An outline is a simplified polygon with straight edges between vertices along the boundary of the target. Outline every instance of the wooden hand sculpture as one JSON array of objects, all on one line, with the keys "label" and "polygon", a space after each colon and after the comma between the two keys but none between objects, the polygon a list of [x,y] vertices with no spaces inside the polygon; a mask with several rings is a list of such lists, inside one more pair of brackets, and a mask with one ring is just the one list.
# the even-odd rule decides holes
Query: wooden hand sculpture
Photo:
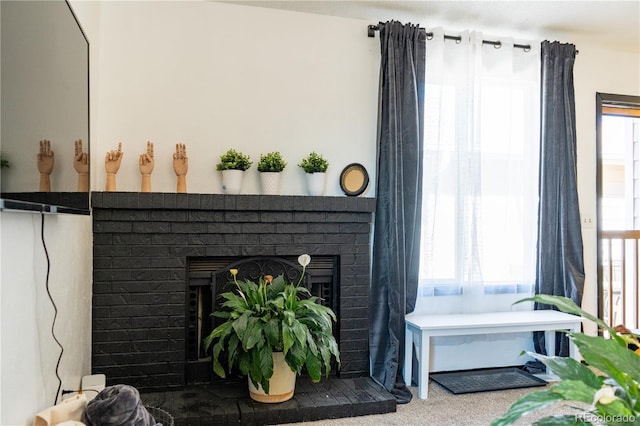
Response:
[{"label": "wooden hand sculpture", "polygon": [[41,140],[40,143],[39,153],[37,155],[37,164],[40,176],[39,192],[50,192],[51,188],[50,173],[51,175],[54,165],[54,153],[51,149],[50,142],[49,140]]},{"label": "wooden hand sculpture", "polygon": [[75,140],[75,147],[73,164],[75,169],[78,174],[77,189],[78,192],[88,192],[88,179],[89,159],[87,153],[83,152],[82,145],[82,140]]},{"label": "wooden hand sculpture", "polygon": [[186,182],[186,176],[188,168],[188,158],[186,152],[186,148],[185,144],[180,143],[176,145],[176,151],[173,155],[173,165],[174,171],[177,176],[177,193],[187,193]]},{"label": "wooden hand sculpture", "polygon": [[107,174],[106,191],[116,191],[116,173],[118,172],[121,162],[122,158],[124,154],[121,149],[122,143],[118,143],[118,149],[107,152],[105,159],[105,167]]},{"label": "wooden hand sculpture", "polygon": [[139,160],[139,168],[142,176],[141,185],[141,192],[151,192],[151,174],[153,170],[154,166],[154,148],[152,142],[148,141],[147,144],[147,149],[146,153],[140,155]]}]

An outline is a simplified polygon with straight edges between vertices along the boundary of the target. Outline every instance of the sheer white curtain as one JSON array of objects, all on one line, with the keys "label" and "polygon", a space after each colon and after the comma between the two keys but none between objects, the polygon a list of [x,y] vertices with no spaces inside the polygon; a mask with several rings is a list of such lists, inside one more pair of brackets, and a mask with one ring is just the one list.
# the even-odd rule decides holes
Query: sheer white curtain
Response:
[{"label": "sheer white curtain", "polygon": [[482,43],[483,33],[462,32],[460,42],[444,39],[442,29],[435,29],[433,38],[427,41],[423,202],[420,277],[417,311],[438,313],[484,312],[528,308],[527,306],[511,307],[512,302],[529,295],[535,278],[539,135],[539,45],[533,42],[529,51],[513,47],[513,39],[484,37],[501,42],[500,47]]}]

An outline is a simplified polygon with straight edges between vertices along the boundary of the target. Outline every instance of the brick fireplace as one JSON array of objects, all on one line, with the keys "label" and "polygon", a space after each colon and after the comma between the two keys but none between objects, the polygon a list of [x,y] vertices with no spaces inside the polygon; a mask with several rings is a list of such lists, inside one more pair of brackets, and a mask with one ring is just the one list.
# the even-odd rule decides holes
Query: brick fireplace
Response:
[{"label": "brick fireplace", "polygon": [[303,253],[323,259],[334,259],[334,304],[338,320],[336,325],[342,364],[339,376],[345,378],[368,376],[368,305],[371,226],[375,200],[371,198],[154,193],[94,192],[92,198],[94,244],[92,362],[93,372],[107,374],[107,384],[126,383],[143,390],[160,390],[185,387],[188,368],[188,342],[185,337],[188,329],[189,265],[207,260],[268,256],[294,258]]}]

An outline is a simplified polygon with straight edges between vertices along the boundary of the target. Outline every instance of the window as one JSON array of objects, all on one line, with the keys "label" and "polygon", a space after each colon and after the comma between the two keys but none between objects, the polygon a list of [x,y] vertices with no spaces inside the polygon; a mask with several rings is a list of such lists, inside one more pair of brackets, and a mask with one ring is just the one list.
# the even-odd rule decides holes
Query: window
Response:
[{"label": "window", "polygon": [[448,42],[427,50],[421,258],[419,294],[424,296],[462,294],[465,287],[481,287],[484,293],[530,292],[535,278],[538,195],[539,113],[539,53],[521,51],[504,42],[501,50],[481,43],[481,35],[472,33],[459,44]]}]

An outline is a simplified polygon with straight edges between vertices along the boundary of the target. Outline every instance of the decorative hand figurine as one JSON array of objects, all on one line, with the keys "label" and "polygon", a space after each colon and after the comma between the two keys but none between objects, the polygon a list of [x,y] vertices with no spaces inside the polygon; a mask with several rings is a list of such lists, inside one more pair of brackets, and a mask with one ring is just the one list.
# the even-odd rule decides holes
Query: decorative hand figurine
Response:
[{"label": "decorative hand figurine", "polygon": [[40,145],[39,152],[37,156],[38,168],[40,176],[39,192],[50,192],[51,188],[50,175],[54,166],[54,153],[51,149],[49,140],[41,140]]},{"label": "decorative hand figurine", "polygon": [[78,192],[88,192],[88,170],[89,166],[88,163],[89,159],[87,153],[83,152],[82,147],[82,140],[75,140],[75,147],[73,164],[75,169],[78,174],[77,189]]},{"label": "decorative hand figurine", "polygon": [[116,191],[116,173],[118,172],[121,162],[122,158],[124,154],[121,149],[122,143],[119,143],[117,151],[113,150],[108,152],[105,157],[105,167],[107,174],[106,191]]},{"label": "decorative hand figurine", "polygon": [[176,151],[173,155],[173,167],[175,172],[177,176],[177,193],[187,193],[186,182],[186,176],[188,168],[188,158],[186,152],[186,148],[185,144],[180,143],[176,145]]},{"label": "decorative hand figurine", "polygon": [[139,160],[139,168],[142,175],[141,188],[141,192],[151,192],[151,173],[154,167],[154,150],[152,142],[148,141],[147,144],[147,149],[146,153],[140,155]]}]

